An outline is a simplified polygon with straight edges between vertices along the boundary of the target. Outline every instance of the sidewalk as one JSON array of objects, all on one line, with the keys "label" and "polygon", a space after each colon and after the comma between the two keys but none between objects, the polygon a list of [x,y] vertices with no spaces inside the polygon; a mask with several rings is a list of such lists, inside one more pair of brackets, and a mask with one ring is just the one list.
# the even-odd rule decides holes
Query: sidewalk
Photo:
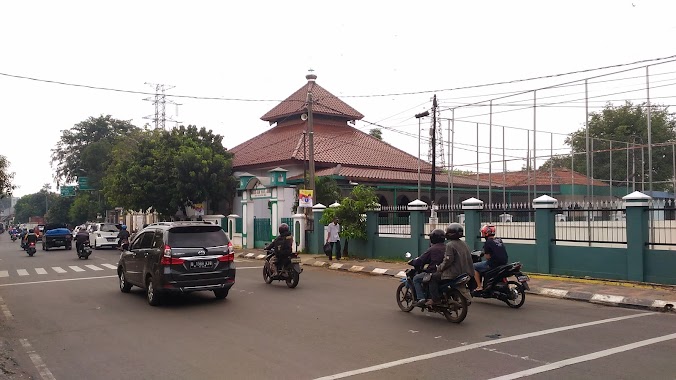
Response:
[{"label": "sidewalk", "polygon": [[[529,273],[531,280],[529,281],[530,289],[529,293],[550,297],[602,304],[606,305],[658,311],[674,312],[676,305],[676,286],[661,285],[623,281],[605,280],[546,275]],[[376,260],[346,259],[329,261],[327,256],[321,255],[301,254],[302,264],[310,266],[323,267],[333,270],[340,270],[375,275],[383,275],[403,278],[405,270],[410,267],[403,262],[388,262]],[[247,249],[236,256],[257,259],[264,259],[265,253],[262,249]]]}]

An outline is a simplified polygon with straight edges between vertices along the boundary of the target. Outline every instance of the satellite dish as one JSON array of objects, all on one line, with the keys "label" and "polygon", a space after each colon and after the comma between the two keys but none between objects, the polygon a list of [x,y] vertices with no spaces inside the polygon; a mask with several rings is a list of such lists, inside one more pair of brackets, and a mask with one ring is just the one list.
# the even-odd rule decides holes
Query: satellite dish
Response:
[{"label": "satellite dish", "polygon": [[301,115],[301,120],[306,121],[308,119],[308,115],[304,113],[302,114]]}]

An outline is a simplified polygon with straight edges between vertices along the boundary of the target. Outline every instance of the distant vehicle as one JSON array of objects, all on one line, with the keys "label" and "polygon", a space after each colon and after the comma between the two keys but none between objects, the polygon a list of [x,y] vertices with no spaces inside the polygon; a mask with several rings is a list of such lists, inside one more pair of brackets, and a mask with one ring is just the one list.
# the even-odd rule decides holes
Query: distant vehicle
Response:
[{"label": "distant vehicle", "polygon": [[44,226],[44,233],[41,233],[42,245],[43,250],[47,251],[51,248],[58,247],[63,247],[67,250],[72,250],[72,236],[70,231],[65,224],[51,223]]},{"label": "distant vehicle", "polygon": [[94,223],[87,228],[90,235],[90,243],[94,249],[98,249],[102,247],[117,248],[117,236],[121,228],[121,224],[105,223]]}]

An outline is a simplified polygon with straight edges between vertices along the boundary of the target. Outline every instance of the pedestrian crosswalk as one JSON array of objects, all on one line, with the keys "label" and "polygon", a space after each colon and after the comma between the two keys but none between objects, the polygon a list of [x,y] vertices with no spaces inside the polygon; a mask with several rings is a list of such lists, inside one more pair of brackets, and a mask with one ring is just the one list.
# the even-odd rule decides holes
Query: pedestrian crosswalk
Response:
[{"label": "pedestrian crosswalk", "polygon": [[0,279],[10,277],[16,277],[14,276],[22,277],[36,275],[40,275],[73,273],[77,273],[89,271],[100,272],[98,271],[114,270],[118,267],[112,264],[104,263],[102,264],[88,264],[80,266],[71,265],[62,267],[56,266],[49,268],[37,267],[39,268],[25,269],[0,270]]}]

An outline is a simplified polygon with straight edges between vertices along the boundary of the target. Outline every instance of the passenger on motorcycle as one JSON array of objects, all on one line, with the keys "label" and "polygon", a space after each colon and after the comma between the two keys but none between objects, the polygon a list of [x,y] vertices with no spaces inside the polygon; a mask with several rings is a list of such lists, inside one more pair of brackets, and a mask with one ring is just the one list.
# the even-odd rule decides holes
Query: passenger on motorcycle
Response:
[{"label": "passenger on motorcycle", "polygon": [[486,224],[481,229],[481,236],[485,238],[485,242],[483,248],[483,252],[486,259],[485,261],[474,263],[475,280],[478,286],[475,291],[479,292],[483,290],[481,278],[483,273],[502,265],[506,265],[508,261],[508,255],[505,247],[501,239],[495,237],[496,233],[496,226]]},{"label": "passenger on motorcycle", "polygon": [[424,271],[415,275],[413,279],[414,286],[417,298],[419,299],[418,304],[421,305],[427,301],[427,298],[423,288],[423,279],[426,274],[431,274],[437,271],[437,267],[443,260],[445,252],[445,240],[444,231],[440,229],[436,229],[431,232],[429,236],[431,244],[428,250],[421,256],[410,261],[409,264],[417,268],[423,268],[426,263],[428,266]]},{"label": "passenger on motorcycle", "polygon": [[272,274],[272,276],[276,276],[281,266],[283,266],[292,254],[293,242],[293,237],[291,234],[288,224],[283,223],[278,227],[279,234],[273,241],[264,248],[266,251],[274,248],[275,255],[271,258],[270,263]]},{"label": "passenger on motorcycle", "polygon": [[117,236],[118,241],[118,245],[117,243],[118,249],[122,244],[124,240],[130,241],[129,240],[130,234],[128,230],[126,225],[122,225],[120,231]]},{"label": "passenger on motorcycle", "polygon": [[31,229],[25,237],[26,241],[26,246],[27,246],[31,243],[37,244],[38,236],[35,234],[33,229]]},{"label": "passenger on motorcycle", "polygon": [[[466,243],[459,239],[464,236],[464,230],[461,224],[457,223],[451,223],[446,229],[445,237],[449,240],[446,244],[444,258],[441,264],[437,268],[436,273],[432,274],[431,280],[429,284],[429,288],[432,299],[426,302],[427,306],[440,303],[440,298],[439,287],[441,282],[445,280],[451,280],[463,274],[471,274],[473,270],[473,263],[470,249]],[[470,300],[469,292],[461,291],[464,297]]]},{"label": "passenger on motorcycle", "polygon": [[85,244],[84,243],[89,241],[89,233],[84,229],[79,229],[75,237],[76,241],[76,252],[80,252],[81,247]]}]

